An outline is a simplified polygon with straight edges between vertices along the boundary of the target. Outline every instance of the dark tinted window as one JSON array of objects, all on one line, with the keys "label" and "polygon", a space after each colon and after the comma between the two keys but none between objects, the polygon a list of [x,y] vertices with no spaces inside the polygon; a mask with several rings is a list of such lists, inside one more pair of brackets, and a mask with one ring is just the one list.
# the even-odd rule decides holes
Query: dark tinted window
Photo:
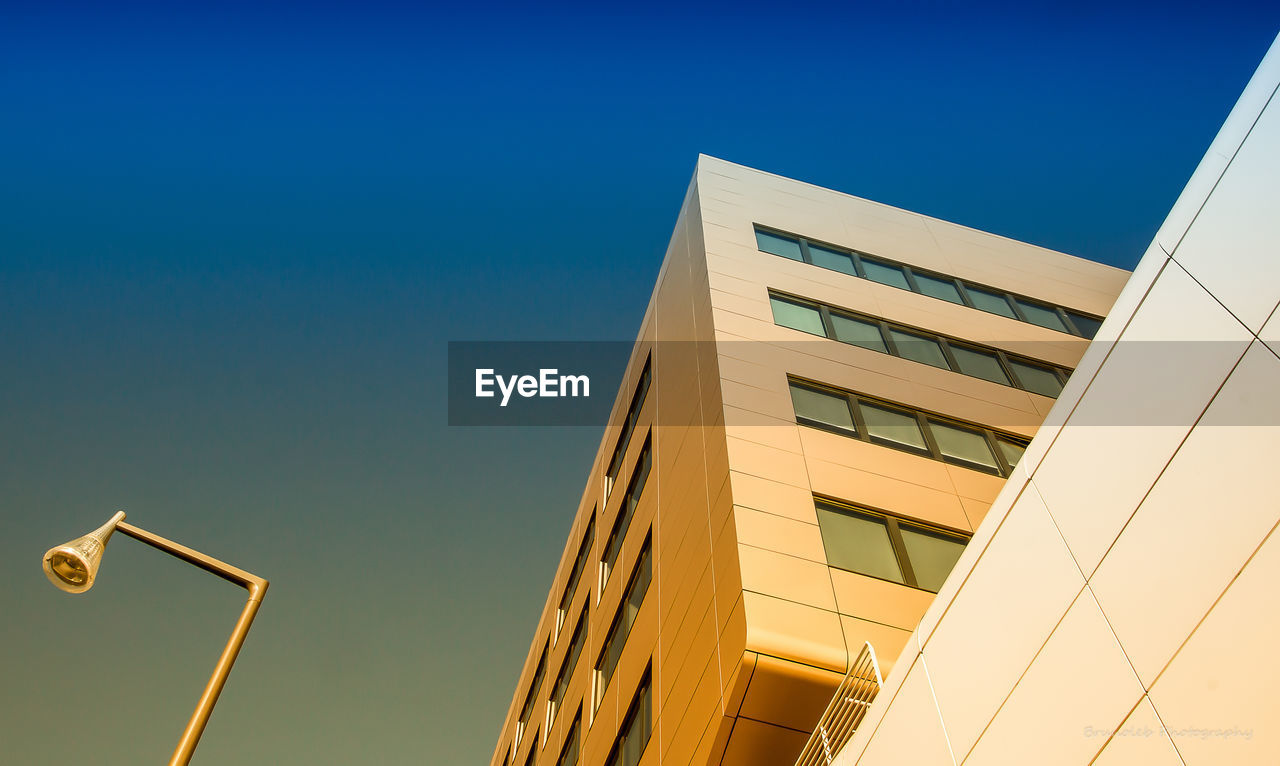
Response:
[{"label": "dark tinted window", "polygon": [[855,427],[847,399],[845,397],[806,387],[792,384],[790,388],[794,410],[799,421],[807,421],[811,424],[827,425],[846,430],[853,431]]},{"label": "dark tinted window", "polygon": [[757,230],[756,235],[758,247],[761,251],[799,261],[803,259],[799,242],[793,239]]}]

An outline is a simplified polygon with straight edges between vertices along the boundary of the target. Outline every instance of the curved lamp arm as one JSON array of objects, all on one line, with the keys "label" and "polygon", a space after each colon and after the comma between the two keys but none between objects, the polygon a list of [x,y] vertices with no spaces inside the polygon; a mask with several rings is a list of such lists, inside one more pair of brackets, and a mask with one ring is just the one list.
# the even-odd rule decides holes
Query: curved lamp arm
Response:
[{"label": "curved lamp arm", "polygon": [[248,592],[248,599],[180,740],[169,762],[169,766],[186,766],[189,762],[251,626],[269,584],[267,580],[122,521],[116,525],[116,531],[149,545],[245,588]]}]

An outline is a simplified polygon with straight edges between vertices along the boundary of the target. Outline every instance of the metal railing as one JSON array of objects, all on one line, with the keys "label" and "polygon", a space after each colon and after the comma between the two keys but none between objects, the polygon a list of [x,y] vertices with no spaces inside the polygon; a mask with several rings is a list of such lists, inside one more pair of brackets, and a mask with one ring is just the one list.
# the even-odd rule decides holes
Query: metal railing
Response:
[{"label": "metal railing", "polygon": [[874,650],[870,643],[866,642],[843,679],[796,762],[796,766],[829,766],[837,754],[852,738],[883,684],[883,680]]}]

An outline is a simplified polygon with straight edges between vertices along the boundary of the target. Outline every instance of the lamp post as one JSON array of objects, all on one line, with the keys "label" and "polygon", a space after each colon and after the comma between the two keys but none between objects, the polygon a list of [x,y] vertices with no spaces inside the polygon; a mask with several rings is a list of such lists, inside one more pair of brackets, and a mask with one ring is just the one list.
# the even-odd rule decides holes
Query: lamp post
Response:
[{"label": "lamp post", "polygon": [[113,533],[117,531],[185,561],[246,589],[249,595],[246,603],[188,724],[169,762],[169,766],[185,766],[189,763],[267,589],[268,581],[201,553],[124,522],[125,511],[118,511],[108,522],[98,529],[68,543],[48,550],[43,559],[44,571],[55,586],[69,593],[78,594],[89,590],[94,583],[106,543]]}]

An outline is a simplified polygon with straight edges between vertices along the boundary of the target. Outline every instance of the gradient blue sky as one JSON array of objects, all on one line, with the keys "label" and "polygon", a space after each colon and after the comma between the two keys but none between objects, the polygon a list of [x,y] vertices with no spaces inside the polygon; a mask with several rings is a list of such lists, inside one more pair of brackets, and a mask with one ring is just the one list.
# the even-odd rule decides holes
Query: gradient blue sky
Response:
[{"label": "gradient blue sky", "polygon": [[445,424],[445,342],[465,339],[629,339],[634,336],[698,151],[1119,266],[1134,265],[1279,28],[1277,8],[1260,4],[954,8],[938,3],[600,7],[471,5],[467,9],[368,3],[58,4],[5,5],[0,26],[0,487],[0,762],[34,763],[49,751],[102,747],[93,763],[130,765],[166,758],[238,609],[239,593],[214,579],[119,538],[93,593],[73,600],[47,585],[36,560],[47,547],[97,525],[119,506],[137,523],[270,577],[272,590],[196,760],[212,764],[486,763],[600,434],[597,429],[450,429]]}]

